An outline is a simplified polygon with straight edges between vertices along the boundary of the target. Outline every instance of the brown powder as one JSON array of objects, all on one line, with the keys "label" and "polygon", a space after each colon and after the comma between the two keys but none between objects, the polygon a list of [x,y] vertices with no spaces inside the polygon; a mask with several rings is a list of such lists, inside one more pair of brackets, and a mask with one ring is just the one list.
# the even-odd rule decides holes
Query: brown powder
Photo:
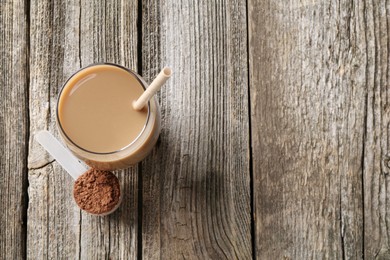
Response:
[{"label": "brown powder", "polygon": [[119,182],[117,178],[113,173],[106,171],[102,171],[92,168],[86,172],[79,177],[74,184],[74,189],[73,193],[75,201],[80,208],[90,213],[95,214],[101,214],[106,213],[112,210],[119,203],[120,199],[120,187]]}]

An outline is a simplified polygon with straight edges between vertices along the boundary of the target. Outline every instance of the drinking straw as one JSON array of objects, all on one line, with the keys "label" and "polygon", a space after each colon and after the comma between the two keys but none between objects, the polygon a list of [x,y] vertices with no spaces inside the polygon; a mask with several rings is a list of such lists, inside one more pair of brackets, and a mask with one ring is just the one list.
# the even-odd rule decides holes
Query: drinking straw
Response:
[{"label": "drinking straw", "polygon": [[160,90],[162,86],[170,77],[172,73],[172,70],[168,67],[166,67],[162,69],[162,70],[153,81],[145,91],[133,104],[133,108],[136,110],[142,110],[150,99],[156,94],[156,92]]}]

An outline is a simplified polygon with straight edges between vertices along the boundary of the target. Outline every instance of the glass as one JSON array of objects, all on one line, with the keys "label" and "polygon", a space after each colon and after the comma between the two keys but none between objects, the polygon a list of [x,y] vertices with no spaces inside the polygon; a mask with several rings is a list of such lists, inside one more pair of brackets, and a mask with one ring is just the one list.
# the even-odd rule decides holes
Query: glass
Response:
[{"label": "glass", "polygon": [[127,168],[141,161],[150,153],[157,141],[161,127],[161,118],[160,109],[156,97],[154,97],[149,101],[147,106],[148,114],[144,127],[136,139],[125,147],[113,152],[96,152],[85,149],[69,138],[61,123],[59,115],[59,105],[64,89],[68,87],[68,81],[84,70],[91,67],[104,65],[113,66],[124,70],[136,78],[145,91],[147,85],[143,78],[133,71],[116,64],[106,63],[101,63],[88,66],[81,69],[74,74],[66,81],[61,90],[58,97],[56,111],[57,127],[62,138],[67,147],[80,159],[90,166],[102,170],[114,170]]}]

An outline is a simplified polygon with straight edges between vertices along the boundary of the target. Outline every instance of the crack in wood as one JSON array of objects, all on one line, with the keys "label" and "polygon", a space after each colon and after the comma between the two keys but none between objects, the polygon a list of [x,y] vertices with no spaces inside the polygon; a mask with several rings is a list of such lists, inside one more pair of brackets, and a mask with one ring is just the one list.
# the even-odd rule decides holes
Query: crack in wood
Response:
[{"label": "crack in wood", "polygon": [[52,164],[55,160],[54,158],[53,160],[49,161],[48,162],[44,164],[39,166],[30,167],[27,169],[31,170],[35,170],[42,169]]}]

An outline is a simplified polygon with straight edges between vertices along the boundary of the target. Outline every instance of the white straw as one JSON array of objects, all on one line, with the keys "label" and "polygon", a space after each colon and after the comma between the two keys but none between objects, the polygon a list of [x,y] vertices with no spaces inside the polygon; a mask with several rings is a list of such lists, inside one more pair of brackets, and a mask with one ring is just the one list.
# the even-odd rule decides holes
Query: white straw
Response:
[{"label": "white straw", "polygon": [[145,91],[133,104],[133,108],[136,110],[141,110],[147,103],[156,93],[156,92],[160,90],[163,84],[168,80],[172,73],[172,71],[169,67],[165,67],[157,76]]}]

